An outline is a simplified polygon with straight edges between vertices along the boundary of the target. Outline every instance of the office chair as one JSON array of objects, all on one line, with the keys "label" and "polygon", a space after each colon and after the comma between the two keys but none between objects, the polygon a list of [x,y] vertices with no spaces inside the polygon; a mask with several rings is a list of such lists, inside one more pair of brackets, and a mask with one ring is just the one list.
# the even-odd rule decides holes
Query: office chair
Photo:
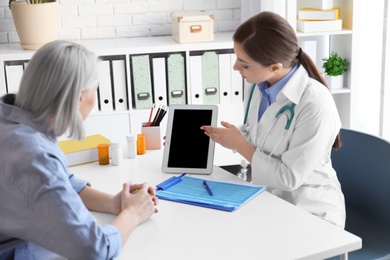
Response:
[{"label": "office chair", "polygon": [[384,257],[390,253],[390,142],[379,137],[348,129],[341,129],[341,135],[342,147],[338,149],[334,149],[331,155],[333,167],[336,171],[345,197],[346,209],[346,230],[362,238],[362,249],[347,254],[351,260],[375,259]]}]

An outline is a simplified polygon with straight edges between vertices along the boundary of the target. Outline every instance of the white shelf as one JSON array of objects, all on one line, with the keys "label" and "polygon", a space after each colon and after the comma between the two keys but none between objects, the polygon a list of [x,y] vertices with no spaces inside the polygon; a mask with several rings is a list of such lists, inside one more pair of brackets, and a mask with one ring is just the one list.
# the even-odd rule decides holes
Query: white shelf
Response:
[{"label": "white shelf", "polygon": [[342,87],[344,88],[336,89],[331,89],[331,93],[334,94],[349,94],[351,93],[351,89],[346,87]]},{"label": "white shelf", "polygon": [[[101,55],[114,55],[126,53],[139,54],[139,53],[174,52],[193,50],[227,49],[229,48],[233,48],[233,39],[232,41],[233,32],[229,32],[227,33],[218,33],[214,35],[214,41],[207,42],[180,44],[173,40],[171,36],[155,37],[146,37],[126,38],[110,39],[88,40],[74,41],[84,46]],[[7,59],[15,60],[26,59],[30,59],[35,52],[36,51],[24,51],[19,43],[14,43],[12,44],[0,44],[0,53]]]}]

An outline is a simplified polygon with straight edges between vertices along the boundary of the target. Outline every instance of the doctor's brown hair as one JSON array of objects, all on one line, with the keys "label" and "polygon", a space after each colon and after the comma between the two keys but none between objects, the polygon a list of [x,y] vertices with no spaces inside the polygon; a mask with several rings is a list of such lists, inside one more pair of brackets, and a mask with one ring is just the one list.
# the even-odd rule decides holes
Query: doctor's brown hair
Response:
[{"label": "doctor's brown hair", "polygon": [[[285,19],[276,13],[264,11],[250,18],[238,27],[233,36],[233,41],[242,44],[243,48],[247,55],[257,62],[264,66],[269,66],[276,63],[281,63],[284,67],[289,68],[293,67],[299,62],[307,70],[309,77],[310,77],[322,83],[325,87],[329,88],[318,68],[308,55],[299,47],[295,31]],[[333,145],[333,148],[339,148],[341,144],[340,134],[338,134]]]}]

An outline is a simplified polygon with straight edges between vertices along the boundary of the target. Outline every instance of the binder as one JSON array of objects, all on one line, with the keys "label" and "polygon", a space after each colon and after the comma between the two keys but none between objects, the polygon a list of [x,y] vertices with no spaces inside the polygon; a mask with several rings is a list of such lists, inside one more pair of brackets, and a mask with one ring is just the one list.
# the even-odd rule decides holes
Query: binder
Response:
[{"label": "binder", "polygon": [[[156,196],[160,199],[182,203],[209,208],[231,212],[239,208],[253,198],[265,190],[266,186],[255,185],[238,182],[227,182],[191,177],[185,174],[172,177],[161,183],[156,186],[157,189]],[[202,185],[204,181],[208,182],[206,188]]]},{"label": "binder", "polygon": [[202,59],[202,74],[203,96],[203,104],[220,104],[219,93],[219,71],[218,54],[213,51],[208,51],[203,54]]},{"label": "binder", "polygon": [[6,82],[7,86],[7,93],[17,93],[23,73],[24,69],[23,70],[23,65],[5,65]]},{"label": "binder", "polygon": [[227,103],[231,103],[232,99],[232,87],[231,87],[233,83],[231,79],[232,74],[231,71],[232,71],[231,67],[231,54],[229,53],[222,53],[218,55],[219,69],[219,89],[220,89],[219,93],[220,103],[223,104]]},{"label": "binder", "polygon": [[166,68],[165,63],[166,59],[163,57],[157,57],[159,58],[154,58],[152,59],[153,71],[153,78],[154,102],[157,108],[161,105],[167,106],[167,91]]},{"label": "binder", "polygon": [[128,110],[128,104],[126,80],[126,74],[125,61],[123,60],[112,60],[112,69],[114,92],[115,101],[114,105],[116,111],[124,111]]},{"label": "binder", "polygon": [[98,63],[99,86],[98,90],[100,111],[112,111],[114,110],[113,101],[112,91],[111,80],[111,73],[110,64],[108,60],[100,60]]},{"label": "binder", "polygon": [[95,98],[96,102],[95,102],[94,106],[91,111],[91,114],[95,114],[99,112],[99,91],[98,89],[95,93]]},{"label": "binder", "polygon": [[151,108],[153,103],[152,96],[152,85],[151,76],[149,55],[137,55],[135,56],[131,56],[132,76],[132,82],[133,98],[134,108],[139,109]]},{"label": "binder", "polygon": [[190,55],[190,86],[190,103],[193,104],[203,104],[202,81],[202,57],[199,55]]},{"label": "binder", "polygon": [[231,91],[232,95],[231,99],[231,103],[242,103],[243,101],[243,79],[241,75],[238,71],[234,70],[233,67],[235,63],[237,58],[235,53],[230,54],[231,61],[230,65],[231,71]]},{"label": "binder", "polygon": [[186,97],[187,93],[186,89],[185,66],[185,60],[182,53],[176,53],[174,54],[170,54],[167,59],[168,75],[168,105],[177,104],[186,104]]}]

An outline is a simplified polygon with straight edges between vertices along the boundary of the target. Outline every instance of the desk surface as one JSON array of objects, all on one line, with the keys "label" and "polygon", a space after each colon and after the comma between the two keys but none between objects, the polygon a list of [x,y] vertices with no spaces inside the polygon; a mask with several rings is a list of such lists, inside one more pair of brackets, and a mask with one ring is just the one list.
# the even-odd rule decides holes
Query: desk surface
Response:
[{"label": "desk surface", "polygon": [[[361,248],[362,242],[360,238],[302,210],[265,191],[234,212],[227,212],[161,200],[158,207],[159,212],[135,229],[129,238],[123,249],[119,259],[243,259],[322,259],[352,251]],[[125,158],[120,166],[100,166],[96,163],[73,167],[69,168],[76,176],[87,180],[96,188],[114,194],[121,190],[122,182],[131,181],[135,183],[146,182],[155,185],[172,176],[161,172],[162,150],[154,150],[133,159]],[[215,165],[212,175],[201,177],[222,180],[240,180],[236,177]],[[92,213],[100,224],[110,223],[114,218],[111,214]]]}]

